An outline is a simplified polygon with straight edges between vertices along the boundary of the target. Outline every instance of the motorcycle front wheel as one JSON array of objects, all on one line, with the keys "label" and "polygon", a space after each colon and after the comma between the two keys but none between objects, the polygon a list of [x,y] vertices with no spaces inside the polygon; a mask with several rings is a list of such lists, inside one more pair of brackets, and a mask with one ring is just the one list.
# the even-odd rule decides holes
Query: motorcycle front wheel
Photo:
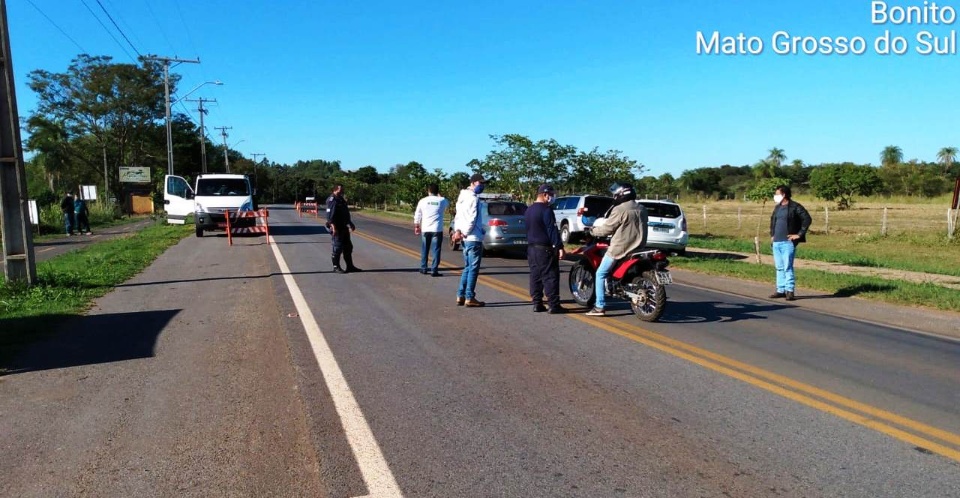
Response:
[{"label": "motorcycle front wheel", "polygon": [[664,310],[666,303],[666,294],[664,286],[656,283],[655,277],[649,272],[644,272],[643,274],[634,278],[631,283],[631,290],[636,293],[643,295],[643,299],[631,299],[631,307],[638,319],[648,322],[655,322],[660,318]]},{"label": "motorcycle front wheel", "polygon": [[595,273],[584,263],[582,262],[577,264],[571,269],[569,277],[569,288],[575,302],[579,305],[585,307],[592,307],[595,301]]}]

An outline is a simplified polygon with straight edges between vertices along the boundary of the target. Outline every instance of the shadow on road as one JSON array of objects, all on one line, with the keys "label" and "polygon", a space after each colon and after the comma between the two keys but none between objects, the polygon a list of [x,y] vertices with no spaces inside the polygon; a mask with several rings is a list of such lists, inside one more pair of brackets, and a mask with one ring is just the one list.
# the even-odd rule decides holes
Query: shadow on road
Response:
[{"label": "shadow on road", "polygon": [[[4,375],[152,357],[159,334],[181,310],[161,310],[111,314],[78,316],[62,315],[0,320],[0,344],[19,352],[12,355],[4,355],[0,361],[0,375]],[[50,332],[51,323],[60,323]]]},{"label": "shadow on road", "polygon": [[861,284],[844,287],[836,291],[831,297],[851,297],[866,292],[877,292],[888,291],[896,289],[896,286],[889,284]]},{"label": "shadow on road", "polygon": [[329,234],[329,232],[325,226],[321,224],[285,224],[270,225],[270,234],[276,236],[293,236],[306,235]]},{"label": "shadow on road", "polygon": [[790,308],[790,305],[770,304],[744,304],[714,301],[681,302],[668,302],[660,321],[664,323],[696,323],[729,322],[758,319],[764,320],[769,318],[764,313]]}]

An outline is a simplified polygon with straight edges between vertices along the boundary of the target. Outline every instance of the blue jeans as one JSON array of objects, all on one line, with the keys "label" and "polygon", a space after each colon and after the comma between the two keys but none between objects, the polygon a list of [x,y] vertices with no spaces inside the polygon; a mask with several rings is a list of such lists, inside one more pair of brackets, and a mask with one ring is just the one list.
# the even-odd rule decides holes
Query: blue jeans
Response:
[{"label": "blue jeans", "polygon": [[457,297],[463,297],[469,300],[475,298],[475,290],[483,252],[483,246],[481,241],[467,241],[463,243],[464,269],[461,276]]},{"label": "blue jeans", "polygon": [[67,234],[73,234],[76,227],[75,216],[73,212],[68,213],[64,212],[64,219],[65,229]]},{"label": "blue jeans", "polygon": [[432,273],[437,273],[440,260],[442,237],[442,232],[421,232],[421,257],[420,268],[421,272],[426,272],[428,263],[428,252],[432,253],[433,262],[430,269]]},{"label": "blue jeans", "polygon": [[605,286],[606,280],[610,274],[613,266],[615,262],[614,258],[605,255],[602,259],[595,276],[595,295],[596,293],[595,307],[601,309],[605,309]]},{"label": "blue jeans", "polygon": [[791,241],[785,241],[781,242],[773,242],[772,249],[776,271],[776,284],[777,292],[795,292],[795,286],[794,260],[795,252],[795,244]]}]

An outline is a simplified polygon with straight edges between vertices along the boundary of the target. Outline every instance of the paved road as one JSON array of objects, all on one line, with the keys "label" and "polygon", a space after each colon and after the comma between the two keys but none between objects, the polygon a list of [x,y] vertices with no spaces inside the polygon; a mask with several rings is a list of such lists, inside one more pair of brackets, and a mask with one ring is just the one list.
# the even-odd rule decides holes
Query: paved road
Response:
[{"label": "paved road", "polygon": [[[55,342],[18,358],[17,373],[0,378],[0,433],[6,458],[0,464],[0,487],[15,496],[89,495],[500,496],[960,496],[960,343],[811,309],[819,298],[788,305],[755,298],[740,284],[721,291],[681,283],[670,287],[670,307],[661,324],[641,325],[620,302],[613,317],[596,319],[577,314],[554,316],[532,313],[525,296],[525,261],[518,258],[485,258],[479,295],[489,306],[468,310],[452,304],[458,279],[452,269],[437,279],[416,274],[416,240],[408,228],[371,220],[358,221],[356,262],[368,272],[338,276],[329,272],[329,237],[316,221],[277,207],[270,213],[276,245],[267,247],[261,238],[242,238],[230,249],[222,237],[187,238],[141,275],[99,301],[91,316],[77,322]],[[445,260],[455,266],[460,255],[445,250]]]}]

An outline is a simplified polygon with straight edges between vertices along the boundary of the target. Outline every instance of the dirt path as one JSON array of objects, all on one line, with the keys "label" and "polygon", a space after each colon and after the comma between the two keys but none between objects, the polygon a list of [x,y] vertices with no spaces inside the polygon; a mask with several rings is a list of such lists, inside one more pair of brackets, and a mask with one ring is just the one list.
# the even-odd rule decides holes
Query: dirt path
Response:
[{"label": "dirt path", "polygon": [[[885,268],[854,266],[836,263],[799,259],[795,259],[795,268],[802,269],[813,269],[839,273],[851,274],[876,277],[893,280],[900,280],[917,283],[930,283],[949,288],[960,290],[960,277],[955,276],[925,273]],[[690,256],[701,256],[716,255],[716,257],[727,257],[740,260],[756,261],[756,254],[740,253],[698,248],[689,248],[686,254]],[[761,264],[773,266],[773,257],[769,255],[761,255]]]}]

